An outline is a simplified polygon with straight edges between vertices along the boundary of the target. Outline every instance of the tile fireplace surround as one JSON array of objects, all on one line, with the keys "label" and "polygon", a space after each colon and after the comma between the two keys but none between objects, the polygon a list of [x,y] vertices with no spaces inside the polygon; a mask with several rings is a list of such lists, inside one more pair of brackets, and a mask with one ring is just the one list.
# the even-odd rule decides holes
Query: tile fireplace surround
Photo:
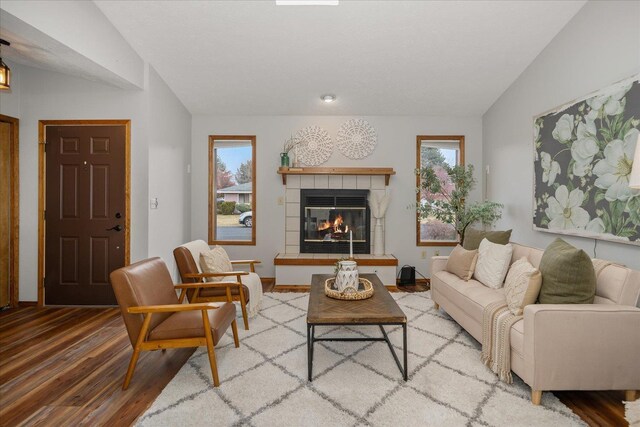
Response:
[{"label": "tile fireplace surround", "polygon": [[[310,273],[327,274],[333,273],[333,264],[318,261],[332,259],[347,258],[348,254],[300,254],[300,189],[358,189],[385,194],[385,175],[289,175],[286,180],[285,207],[285,253],[277,255],[274,261],[276,272],[276,285],[295,285],[310,284]],[[359,270],[364,273],[376,272],[385,284],[395,284],[397,260],[392,254],[380,256],[361,254],[356,256],[356,261],[360,260]],[[372,218],[372,223],[370,237],[371,245],[370,252],[374,253],[373,236],[373,226],[376,220]],[[301,260],[306,260],[310,263],[306,266]],[[383,232],[385,227],[383,220]]]},{"label": "tile fireplace surround", "polygon": [[[369,190],[373,192],[385,193],[385,180],[384,176],[356,175],[292,175],[287,178],[285,200],[286,198],[285,213],[285,254],[300,254],[300,248],[299,243],[300,235],[300,189],[354,189]],[[372,219],[372,224],[370,236],[371,246],[371,253],[374,253],[373,238],[373,226],[375,220]]]}]

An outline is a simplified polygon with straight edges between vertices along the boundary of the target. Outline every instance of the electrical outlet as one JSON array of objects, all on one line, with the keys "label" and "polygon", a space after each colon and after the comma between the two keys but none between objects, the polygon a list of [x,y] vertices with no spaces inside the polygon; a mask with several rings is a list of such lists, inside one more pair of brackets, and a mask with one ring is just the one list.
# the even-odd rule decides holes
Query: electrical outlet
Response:
[{"label": "electrical outlet", "polygon": [[282,196],[277,198],[277,204],[281,206],[284,205],[284,196],[283,198]]},{"label": "electrical outlet", "polygon": [[422,250],[424,251],[421,251],[421,259],[426,259],[427,255],[427,251],[426,250]]},{"label": "electrical outlet", "polygon": [[440,252],[439,250],[435,250],[434,255],[436,256],[440,256]]},{"label": "electrical outlet", "polygon": [[158,199],[157,197],[150,199],[150,209],[158,209]]}]

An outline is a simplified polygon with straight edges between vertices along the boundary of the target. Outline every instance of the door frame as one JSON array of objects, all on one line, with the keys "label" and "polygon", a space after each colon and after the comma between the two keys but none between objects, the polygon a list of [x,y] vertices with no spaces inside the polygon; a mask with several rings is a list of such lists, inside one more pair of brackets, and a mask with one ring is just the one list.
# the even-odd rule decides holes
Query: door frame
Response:
[{"label": "door frame", "polygon": [[10,235],[10,251],[11,261],[9,277],[9,297],[10,307],[17,307],[19,302],[19,180],[19,119],[13,117],[0,114],[0,122],[9,123],[11,131],[10,152],[10,164],[12,180],[10,192],[11,198],[10,218],[11,222]]},{"label": "door frame", "polygon": [[120,120],[97,120],[39,120],[38,125],[38,269],[38,276],[37,280],[38,288],[38,307],[44,307],[44,292],[45,240],[46,225],[44,215],[46,204],[46,160],[45,156],[46,126],[124,126],[125,130],[125,253],[125,265],[130,264],[130,238],[131,190],[131,161],[130,154],[131,132],[131,120],[126,119]]}]

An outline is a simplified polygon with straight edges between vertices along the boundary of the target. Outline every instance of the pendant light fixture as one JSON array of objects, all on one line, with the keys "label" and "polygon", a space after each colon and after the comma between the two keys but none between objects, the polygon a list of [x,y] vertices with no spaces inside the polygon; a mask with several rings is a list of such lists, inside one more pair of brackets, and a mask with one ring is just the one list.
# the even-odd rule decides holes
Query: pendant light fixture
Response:
[{"label": "pendant light fixture", "polygon": [[10,89],[10,74],[11,72],[9,67],[2,61],[1,48],[2,45],[10,46],[10,43],[3,39],[0,39],[0,89],[5,90]]}]

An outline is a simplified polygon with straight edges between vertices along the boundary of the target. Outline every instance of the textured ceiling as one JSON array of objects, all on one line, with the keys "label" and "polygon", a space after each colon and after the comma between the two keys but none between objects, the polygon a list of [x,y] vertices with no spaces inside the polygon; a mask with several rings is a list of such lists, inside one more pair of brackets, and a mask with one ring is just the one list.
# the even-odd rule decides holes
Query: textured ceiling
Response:
[{"label": "textured ceiling", "polygon": [[[217,2],[163,1],[96,1],[97,5],[140,55],[154,67],[193,114],[253,115],[258,114],[332,115],[340,114],[383,115],[482,115],[586,2],[582,1],[342,1],[338,6],[276,6],[274,1],[221,1]],[[332,104],[321,103],[320,95],[325,93],[337,94],[337,101]]]}]

